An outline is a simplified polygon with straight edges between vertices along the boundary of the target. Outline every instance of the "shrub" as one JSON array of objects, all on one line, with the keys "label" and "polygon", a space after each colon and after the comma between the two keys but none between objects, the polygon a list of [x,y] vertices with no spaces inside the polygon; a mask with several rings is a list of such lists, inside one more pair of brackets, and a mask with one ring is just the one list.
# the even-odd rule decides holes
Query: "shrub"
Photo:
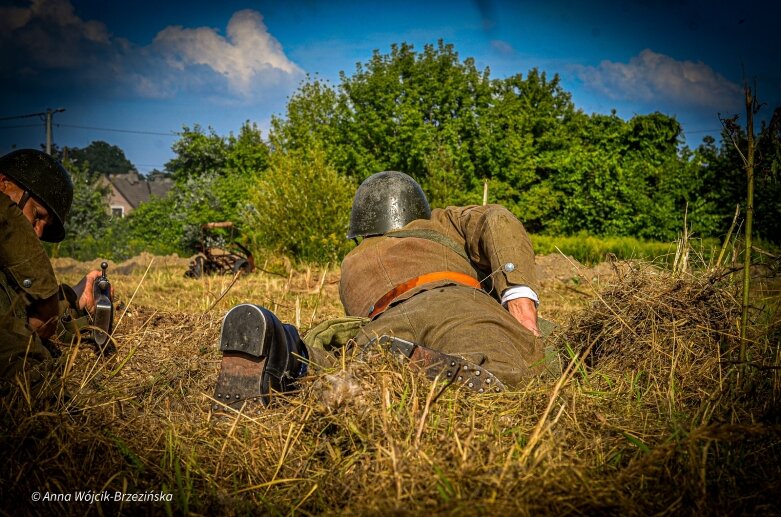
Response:
[{"label": "shrub", "polygon": [[275,252],[280,252],[305,261],[323,262],[339,260],[349,248],[346,236],[351,204],[356,187],[352,181],[337,173],[335,169],[326,162],[325,154],[319,147],[309,151],[284,153],[279,151],[272,156],[270,167],[250,191],[250,207],[247,214],[248,226],[247,232],[255,248]]}]

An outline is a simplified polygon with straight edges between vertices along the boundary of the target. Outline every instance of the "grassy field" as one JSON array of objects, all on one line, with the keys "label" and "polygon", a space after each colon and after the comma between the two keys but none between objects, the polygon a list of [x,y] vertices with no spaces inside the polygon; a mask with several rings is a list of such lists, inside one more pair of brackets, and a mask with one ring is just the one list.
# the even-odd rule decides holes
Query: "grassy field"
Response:
[{"label": "grassy field", "polygon": [[[270,407],[245,406],[241,412],[214,413],[212,394],[219,367],[217,343],[221,315],[234,304],[247,301],[266,306],[304,331],[327,319],[343,315],[338,296],[339,269],[265,263],[260,272],[244,277],[183,278],[186,260],[145,256],[109,269],[121,306],[115,317],[117,354],[105,360],[87,346],[64,346],[52,387],[62,377],[66,383],[55,401],[18,396],[4,400],[0,489],[4,514],[171,514],[238,515],[248,514],[469,515],[484,514],[781,514],[781,325],[777,269],[756,271],[748,365],[737,364],[739,297],[729,271],[672,274],[644,263],[620,263],[587,270],[563,258],[537,257],[544,268],[541,315],[561,325],[550,339],[566,367],[561,374],[539,377],[510,392],[480,396],[427,381],[396,358],[378,351],[366,357],[346,357],[341,368],[308,375],[299,392]],[[87,265],[61,260],[56,264],[61,281],[76,282]],[[116,501],[116,494],[135,494],[140,501]],[[32,501],[36,493],[70,500]],[[76,501],[90,491],[94,502]]]}]

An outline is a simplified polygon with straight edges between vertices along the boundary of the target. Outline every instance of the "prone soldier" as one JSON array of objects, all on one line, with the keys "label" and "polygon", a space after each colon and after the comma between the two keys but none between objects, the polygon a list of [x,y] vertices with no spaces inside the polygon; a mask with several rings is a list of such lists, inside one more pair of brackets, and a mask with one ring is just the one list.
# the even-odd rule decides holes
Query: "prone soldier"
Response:
[{"label": "prone soldier", "polygon": [[335,363],[324,351],[317,334],[334,335],[327,330],[341,327],[355,346],[364,347],[382,344],[411,358],[432,377],[441,375],[476,391],[501,390],[506,386],[516,386],[544,369],[544,352],[537,316],[538,292],[532,245],[520,221],[500,205],[453,207],[432,210],[421,188],[408,174],[388,170],[370,176],[358,188],[353,202],[348,237],[358,244],[343,260],[339,294],[348,319],[318,326],[302,340],[293,326],[281,323],[270,310],[251,304],[240,304],[229,311],[223,319],[219,346],[224,355],[214,397],[234,407],[249,398],[268,403],[271,391],[288,392],[310,364],[327,365]]}]

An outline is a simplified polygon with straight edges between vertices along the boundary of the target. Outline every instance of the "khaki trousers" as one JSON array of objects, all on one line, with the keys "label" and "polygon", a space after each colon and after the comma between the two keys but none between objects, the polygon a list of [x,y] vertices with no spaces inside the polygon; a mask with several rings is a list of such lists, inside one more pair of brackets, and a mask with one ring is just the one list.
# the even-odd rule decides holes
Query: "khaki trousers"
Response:
[{"label": "khaki trousers", "polygon": [[544,348],[542,340],[536,337],[516,320],[495,300],[483,291],[464,286],[453,285],[422,292],[388,309],[374,320],[366,324],[355,338],[359,347],[365,345],[370,339],[384,334],[396,336],[445,353],[459,356],[483,367],[509,386],[516,386],[544,369]]}]

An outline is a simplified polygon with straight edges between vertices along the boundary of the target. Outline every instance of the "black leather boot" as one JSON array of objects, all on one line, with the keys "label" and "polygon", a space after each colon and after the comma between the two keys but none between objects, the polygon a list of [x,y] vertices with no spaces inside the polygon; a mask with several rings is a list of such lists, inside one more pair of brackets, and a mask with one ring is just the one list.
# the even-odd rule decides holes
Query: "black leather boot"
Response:
[{"label": "black leather boot", "polygon": [[295,389],[296,380],[306,374],[308,354],[306,348],[294,326],[283,323],[268,309],[253,304],[240,304],[229,310],[223,320],[220,336],[220,349],[223,353],[221,368],[215,391],[215,397],[218,401],[235,408],[240,408],[245,401],[258,401],[265,405],[269,404],[273,393],[284,393]]}]

